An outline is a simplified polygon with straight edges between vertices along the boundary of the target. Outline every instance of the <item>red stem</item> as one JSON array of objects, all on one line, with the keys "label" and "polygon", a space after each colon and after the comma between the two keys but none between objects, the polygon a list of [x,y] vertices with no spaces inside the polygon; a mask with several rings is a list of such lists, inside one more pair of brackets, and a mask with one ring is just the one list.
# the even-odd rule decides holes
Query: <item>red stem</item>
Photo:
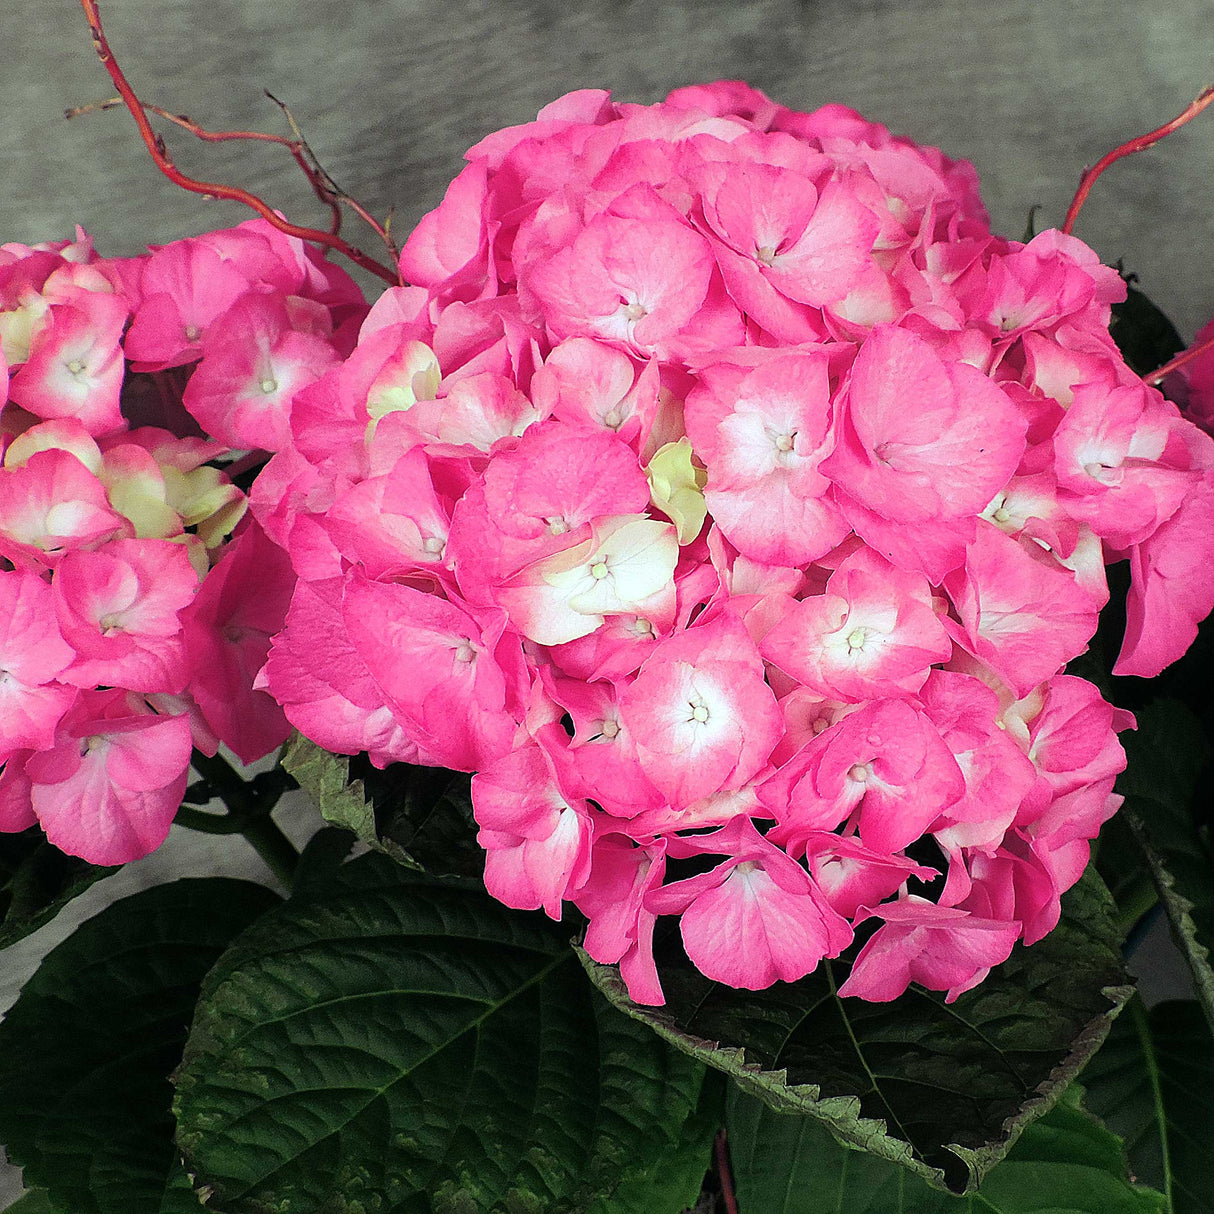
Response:
[{"label": "red stem", "polygon": [[[288,105],[265,89],[265,95],[282,111],[297,139],[288,144],[319,197],[334,208],[335,214],[334,225],[331,230],[336,236],[341,222],[338,200],[346,204],[373,229],[387,248],[394,264],[399,261],[399,253],[389,234],[386,226],[381,224],[355,199],[341,190],[323,168],[303,137]],[[311,168],[305,161],[305,154],[311,161]]]},{"label": "red stem", "polygon": [[[283,219],[261,198],[239,187],[201,181],[187,176],[178,169],[169,156],[163,139],[153,131],[143,106],[116,61],[102,29],[97,0],[81,0],[97,54],[106,68],[124,103],[134,119],[144,143],[158,169],[179,187],[191,192],[242,203],[252,209],[285,234],[336,250],[392,286],[400,282],[397,272],[373,259],[332,232],[298,226]],[[240,138],[244,133],[233,132],[215,138]],[[278,137],[256,136],[279,142]],[[311,172],[305,169],[315,186]]]},{"label": "red stem", "polygon": [[1191,346],[1157,369],[1142,376],[1143,381],[1149,385],[1158,385],[1169,374],[1200,355],[1214,348],[1214,333],[1201,343]]},{"label": "red stem", "polygon": [[728,1153],[726,1132],[723,1128],[715,1135],[714,1150],[717,1173],[727,1214],[739,1214]]},{"label": "red stem", "polygon": [[1093,166],[1085,170],[1061,228],[1063,234],[1070,234],[1080,211],[1098,177],[1116,161],[1152,146],[1193,119],[1214,100],[1214,85],[1208,87],[1177,117],[1148,133],[1130,140],[1109,152]]}]

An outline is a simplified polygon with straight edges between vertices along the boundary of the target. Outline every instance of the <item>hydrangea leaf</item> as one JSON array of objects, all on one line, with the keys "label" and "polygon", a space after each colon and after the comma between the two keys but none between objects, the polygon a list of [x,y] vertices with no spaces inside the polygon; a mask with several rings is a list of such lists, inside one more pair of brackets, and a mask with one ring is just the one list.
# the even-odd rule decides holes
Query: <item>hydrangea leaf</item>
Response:
[{"label": "hydrangea leaf", "polygon": [[471,810],[470,775],[441,768],[396,764],[378,770],[363,756],[348,757],[329,753],[297,734],[285,750],[282,763],[318,804],[327,821],[353,831],[359,839],[403,864],[437,874],[449,874],[480,878],[484,869],[484,852],[476,843],[476,826]]},{"label": "hydrangea leaf", "polygon": [[292,882],[292,896],[298,898],[307,896],[314,887],[324,887],[336,871],[346,860],[355,842],[348,830],[328,825],[320,829],[310,838],[301,853]]},{"label": "hydrangea leaf", "polygon": [[1125,814],[1117,813],[1101,826],[1098,840],[1093,843],[1092,854],[1097,870],[1107,886],[1117,907],[1117,919],[1122,936],[1130,939],[1136,930],[1141,931],[1144,917],[1158,902],[1158,893],[1145,859],[1142,846],[1137,840]]},{"label": "hydrangea leaf", "polygon": [[703,1068],[606,1004],[585,980],[560,927],[539,916],[508,910],[468,881],[425,877],[372,851],[352,861],[245,932],[209,974],[178,1075],[178,1140],[191,1170],[226,1214],[337,1214],[357,1210],[457,1214],[467,1211],[582,1212],[597,1196],[609,1200],[630,1171],[656,1165],[679,1140],[700,1092]]},{"label": "hydrangea leaf", "polygon": [[727,1100],[727,1120],[732,1168],[741,1214],[815,1214],[827,1208],[837,1214],[1164,1214],[1164,1195],[1129,1182],[1125,1151],[1120,1141],[1081,1107],[1081,1090],[1072,1086],[1052,1110],[1026,1128],[1004,1161],[991,1171],[976,1192],[964,1197],[942,1193],[895,1165],[843,1146],[814,1118],[783,1115],[735,1089]]},{"label": "hydrangea leaf", "polygon": [[1141,1180],[1164,1191],[1167,1214],[1212,1214],[1214,1210],[1214,1157],[1210,1152],[1211,1130],[1214,1125],[1214,1042],[1196,1001],[1177,1001],[1160,1004],[1148,1011],[1136,996],[1116,1023],[1107,1042],[1083,1074],[1088,1106],[1125,1140],[1132,1172]]},{"label": "hydrangea leaf", "polygon": [[684,1123],[678,1142],[672,1144],[652,1163],[645,1167],[628,1169],[611,1195],[599,1197],[589,1209],[589,1214],[679,1214],[696,1206],[701,1196],[711,1163],[712,1148],[716,1134],[723,1121],[726,1086],[723,1075],[706,1067],[697,1107]]},{"label": "hydrangea leaf", "polygon": [[1110,332],[1127,363],[1137,374],[1144,375],[1161,366],[1184,348],[1185,343],[1169,318],[1146,294],[1133,285],[1137,275],[1123,273],[1127,286],[1127,300],[1113,305]]},{"label": "hydrangea leaf", "polygon": [[4,1214],[62,1214],[51,1204],[49,1196],[45,1189],[34,1189],[27,1192],[16,1201],[5,1209]]},{"label": "hydrangea leaf", "polygon": [[280,760],[284,768],[316,802],[327,822],[351,831],[363,842],[375,847],[379,846],[373,809],[368,803],[361,785],[349,779],[348,758],[330,753],[296,732],[285,745]]},{"label": "hydrangea leaf", "polygon": [[360,780],[374,811],[382,842],[391,855],[394,849],[402,851],[432,874],[464,876],[482,880],[486,854],[476,841],[477,826],[472,809],[470,774],[439,768],[397,764],[378,770],[361,755],[349,760],[351,775]]},{"label": "hydrangea leaf", "polygon": [[1206,831],[1199,830],[1195,816],[1194,795],[1202,768],[1210,755],[1200,722],[1180,701],[1168,700],[1154,703],[1138,714],[1138,731],[1122,735],[1129,763],[1117,786],[1127,799],[1122,813],[1143,851],[1175,940],[1192,971],[1195,989],[1212,1029],[1214,1025],[1214,969],[1211,951],[1214,946],[1214,857]]},{"label": "hydrangea leaf", "polygon": [[21,832],[0,835],[0,949],[5,948],[40,928],[56,916],[63,907],[97,881],[114,872],[115,868],[94,866],[79,858],[65,854],[48,842],[40,829],[34,827]]},{"label": "hydrangea leaf", "polygon": [[617,968],[582,962],[611,1001],[679,1047],[731,1075],[743,1088],[781,1112],[808,1114],[821,1120],[840,1140],[908,1168],[936,1187],[968,1192],[1004,1156],[1022,1127],[1047,1111],[1107,1035],[1111,1019],[1129,996],[1109,894],[1092,870],[1064,898],[1061,925],[1032,948],[1019,947],[977,987],[947,1006],[940,994],[913,987],[900,999],[884,1004],[839,999],[836,992],[850,968],[846,959],[825,963],[803,980],[752,993],[709,982],[684,957],[677,934],[669,931],[655,945],[667,1003],[661,1008],[641,1007],[630,1002]]},{"label": "hydrangea leaf", "polygon": [[71,1214],[184,1214],[202,1209],[180,1171],[174,1146],[169,1074],[179,1060],[202,978],[233,937],[278,900],[272,892],[250,882],[209,877],[156,886],[119,901],[87,921],[48,955],[0,1026],[0,1135],[10,1159],[23,1167],[26,1183],[46,1187],[53,1206]]}]

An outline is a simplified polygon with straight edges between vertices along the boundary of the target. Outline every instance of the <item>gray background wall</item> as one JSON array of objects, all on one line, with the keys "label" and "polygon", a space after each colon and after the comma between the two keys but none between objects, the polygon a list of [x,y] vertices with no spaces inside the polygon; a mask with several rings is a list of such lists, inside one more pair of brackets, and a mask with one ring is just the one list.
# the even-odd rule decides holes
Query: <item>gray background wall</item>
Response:
[{"label": "gray background wall", "polygon": [[[684,3],[638,0],[104,0],[102,11],[115,52],[144,98],[212,125],[278,130],[279,113],[260,93],[264,87],[289,102],[324,163],[343,186],[381,214],[394,202],[401,231],[439,199],[465,148],[492,128],[527,120],[546,102],[569,88],[604,85],[626,100],[655,101],[673,86],[719,77],[742,77],[798,109],[839,100],[896,129],[976,162],[997,229],[1019,236],[1030,203],[1042,203],[1044,223],[1059,223],[1081,169],[1114,145],[1171,117],[1214,76],[1211,0],[717,0]],[[83,222],[106,251],[121,252],[245,218],[240,208],[186,198],[152,169],[125,114],[115,111],[64,123],[61,110],[113,92],[91,49],[77,0],[5,0],[0,7],[0,239],[46,239]],[[1098,186],[1077,230],[1109,261],[1121,256],[1188,333],[1214,311],[1214,286],[1208,272],[1214,225],[1209,183],[1214,162],[1213,112],[1155,149],[1115,167]],[[320,217],[282,150],[247,146],[201,147],[175,132],[170,143],[182,162],[215,179],[246,184],[293,214]]]},{"label": "gray background wall", "polygon": [[[1060,222],[1082,167],[1118,143],[1174,116],[1214,75],[1211,0],[903,0],[702,0],[698,3],[429,0],[103,0],[102,14],[115,51],[142,97],[214,127],[280,130],[278,112],[261,94],[266,87],[290,104],[322,161],[341,185],[381,216],[394,203],[399,233],[439,200],[466,147],[494,128],[528,120],[545,102],[574,87],[610,87],[621,100],[653,101],[678,84],[742,76],[786,104],[807,109],[834,99],[977,165],[996,229],[1019,236],[1030,203],[1042,203],[1041,226]],[[126,114],[117,111],[64,122],[63,108],[111,95],[108,78],[94,56],[76,0],[0,0],[0,241],[58,239],[81,222],[106,253],[122,253],[246,218],[244,210],[185,196],[155,173]],[[1214,110],[1161,145],[1115,167],[1098,185],[1076,230],[1108,261],[1121,257],[1188,336],[1214,312],[1214,206]],[[303,222],[324,222],[292,164],[281,150],[243,145],[199,147],[185,134],[170,132],[170,144],[181,165],[209,179],[245,185]],[[222,871],[266,880],[265,870],[243,842],[176,833],[163,851],[89,892],[76,914],[95,913],[107,899],[159,880]],[[0,957],[0,1010],[9,1005],[41,954],[68,930],[64,921]],[[0,1209],[19,1192],[19,1174],[0,1165]],[[298,836],[311,829],[311,811],[298,801],[286,811]],[[1178,976],[1159,975],[1157,994],[1176,993]]]}]

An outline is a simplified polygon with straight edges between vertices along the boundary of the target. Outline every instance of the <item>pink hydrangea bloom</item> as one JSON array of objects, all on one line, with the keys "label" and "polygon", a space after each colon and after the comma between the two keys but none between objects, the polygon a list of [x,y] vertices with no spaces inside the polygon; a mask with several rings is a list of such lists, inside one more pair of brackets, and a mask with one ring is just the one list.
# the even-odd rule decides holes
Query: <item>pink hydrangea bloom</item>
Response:
[{"label": "pink hydrangea bloom", "polygon": [[712,793],[741,787],[761,771],[778,738],[780,725],[776,700],[763,678],[761,661],[747,631],[737,620],[725,615],[715,622],[685,631],[659,643],[621,696],[620,715],[635,738],[640,764],[647,777],[675,808],[681,808]]},{"label": "pink hydrangea bloom", "polygon": [[1094,601],[1068,568],[1048,558],[1034,542],[1018,543],[982,520],[967,551],[964,569],[949,573],[944,584],[961,623],[950,622],[950,630],[958,644],[993,667],[1009,685],[1022,694],[1058,671],[1066,662],[1082,653],[1095,630],[1100,601]]},{"label": "pink hydrangea bloom", "polygon": [[123,427],[119,404],[123,372],[123,353],[119,343],[129,314],[126,302],[110,294],[81,291],[73,294],[71,303],[50,304],[44,324],[31,344],[29,358],[10,386],[10,398],[40,418],[74,417],[83,422],[91,434],[103,434]]},{"label": "pink hydrangea bloom", "polygon": [[926,714],[903,700],[875,700],[822,732],[761,786],[760,797],[780,823],[772,836],[795,853],[802,851],[809,831],[834,828],[852,818],[864,845],[885,854],[896,853],[921,836],[964,792],[964,779],[953,755]]},{"label": "pink hydrangea bloom", "polygon": [[167,540],[116,539],[97,550],[69,552],[59,564],[52,587],[56,614],[65,639],[75,650],[75,659],[63,677],[81,688],[99,684],[146,692],[182,692],[189,673],[178,613],[193,600],[199,580],[185,547]]},{"label": "pink hydrangea bloom", "polygon": [[847,536],[849,529],[828,491],[831,483],[818,467],[835,442],[829,359],[824,352],[789,353],[760,363],[753,371],[729,362],[704,368],[699,384],[687,395],[685,422],[696,451],[709,470],[704,497],[719,528],[736,548],[750,558],[772,565],[799,565],[822,556]]},{"label": "pink hydrangea bloom", "polygon": [[[1152,673],[1184,651],[1209,604],[1210,443],[1126,367],[1107,331],[1123,282],[1077,239],[1048,231],[1023,244],[991,234],[973,169],[834,105],[800,115],[737,81],[682,89],[654,106],[621,105],[599,89],[569,94],[523,125],[489,135],[401,251],[404,286],[383,293],[349,349],[291,397],[288,439],[251,493],[254,511],[300,578],[258,681],[298,729],[331,750],[470,770],[489,889],[506,903],[556,914],[571,899],[589,916],[587,950],[620,968],[638,1002],[663,999],[652,950],[655,917],[677,914],[688,955],[710,978],[751,988],[802,976],[846,946],[857,923],[880,918],[843,992],[885,1001],[914,981],[956,996],[1056,921],[1060,895],[1078,879],[1124,758],[1114,731],[1128,723],[1063,668],[1087,647],[1108,594],[1105,561],[1129,557],[1133,582],[1122,671]],[[145,333],[180,347],[186,312],[197,318],[201,394],[209,345],[254,304],[208,300],[191,253],[156,267]],[[315,333],[283,302],[293,331]],[[257,291],[289,290],[262,274]]]},{"label": "pink hydrangea bloom", "polygon": [[423,762],[427,757],[404,730],[386,701],[385,694],[364,663],[343,626],[340,582],[299,581],[293,591],[284,628],[274,636],[265,664],[253,683],[255,688],[269,692],[294,727],[330,751],[347,754],[367,752],[373,762],[382,767],[392,762]]},{"label": "pink hydrangea bloom", "polygon": [[[292,397],[337,360],[337,352],[325,334],[305,327],[313,319],[310,313],[292,316],[286,301],[251,291],[240,298],[210,326],[201,342],[202,362],[187,384],[183,403],[209,433],[231,447],[277,450],[289,441],[289,414]],[[327,310],[317,305],[322,325],[330,322]]]},{"label": "pink hydrangea bloom", "polygon": [[1113,669],[1115,674],[1152,677],[1183,655],[1196,637],[1198,625],[1214,608],[1214,529],[1209,525],[1214,514],[1214,470],[1206,470],[1197,488],[1184,500],[1173,515],[1141,543],[1130,549],[1132,580],[1127,603],[1127,627],[1124,645]]},{"label": "pink hydrangea bloom", "polygon": [[646,908],[654,913],[681,913],[681,931],[688,956],[706,976],[738,988],[761,989],[777,980],[794,981],[814,969],[823,956],[837,956],[852,940],[852,931],[846,920],[830,904],[804,869],[759,833],[744,815],[716,832],[671,842],[672,854],[719,853],[730,857],[706,873],[662,886],[645,897]]},{"label": "pink hydrangea bloom", "polygon": [[803,685],[829,698],[852,702],[902,695],[913,696],[922,686],[934,664],[949,660],[953,647],[934,607],[930,584],[919,574],[893,567],[869,549],[860,548],[846,558],[831,575],[822,594],[801,599],[763,639],[762,655]]},{"label": "pink hydrangea bloom", "polygon": [[58,678],[74,659],[74,650],[65,642],[56,623],[50,587],[35,574],[20,570],[0,571],[0,760],[20,749],[38,750],[53,745],[56,726],[76,697],[76,689],[58,682]]},{"label": "pink hydrangea bloom", "polygon": [[506,904],[521,909],[543,909],[553,920],[561,918],[561,903],[583,886],[589,876],[593,819],[587,802],[566,795],[542,749],[531,743],[509,752],[474,776],[474,804],[480,831],[477,838],[487,850],[485,879],[488,890]]},{"label": "pink hydrangea bloom", "polygon": [[27,755],[23,764],[31,809],[51,842],[63,850],[99,864],[118,864],[155,849],[165,838],[186,786],[191,745],[190,725],[185,716],[160,716],[124,691],[84,691],[59,724],[53,746]]},{"label": "pink hydrangea bloom", "polygon": [[[1214,435],[1214,347],[1199,354],[1165,381],[1165,389],[1170,397],[1179,403],[1186,417],[1209,434]],[[1214,337],[1214,319],[1198,330],[1191,347],[1202,346]]]},{"label": "pink hydrangea bloom", "polygon": [[876,915],[885,921],[860,952],[846,981],[839,987],[839,994],[880,1002],[896,999],[913,980],[930,989],[946,990],[948,1003],[983,980],[993,966],[1007,959],[1022,929],[1019,921],[984,918],[963,910],[937,905],[912,894],[859,915],[858,921]]},{"label": "pink hydrangea bloom", "polygon": [[[351,279],[296,241],[259,222],[166,246],[145,257],[103,262],[83,235],[74,245],[0,248],[0,456],[0,830],[23,830],[38,822],[55,845],[100,865],[137,859],[163,841],[186,786],[192,745],[212,754],[222,739],[245,761],[259,759],[283,741],[289,728],[280,706],[252,684],[285,613],[294,579],[288,556],[250,526],[225,557],[225,545],[247,507],[245,496],[227,476],[228,444],[273,447],[288,440],[285,395],[250,410],[232,382],[268,370],[294,389],[349,352],[345,334],[367,309]],[[202,358],[193,378],[173,369]],[[199,422],[212,428],[218,442],[199,434]]]},{"label": "pink hydrangea bloom", "polygon": [[631,997],[640,1004],[660,1005],[666,1002],[653,956],[653,931],[658,916],[644,905],[648,892],[661,887],[665,869],[665,847],[661,842],[649,847],[637,846],[626,835],[609,833],[594,839],[589,876],[575,894],[576,905],[590,920],[583,945],[592,958],[606,964],[619,963]]},{"label": "pink hydrangea bloom", "polygon": [[291,729],[281,709],[265,692],[254,688],[254,679],[266,661],[272,635],[283,626],[295,579],[285,552],[267,538],[252,519],[228,547],[180,615],[183,642],[190,669],[186,690],[217,737],[247,765],[267,754],[286,741]]}]

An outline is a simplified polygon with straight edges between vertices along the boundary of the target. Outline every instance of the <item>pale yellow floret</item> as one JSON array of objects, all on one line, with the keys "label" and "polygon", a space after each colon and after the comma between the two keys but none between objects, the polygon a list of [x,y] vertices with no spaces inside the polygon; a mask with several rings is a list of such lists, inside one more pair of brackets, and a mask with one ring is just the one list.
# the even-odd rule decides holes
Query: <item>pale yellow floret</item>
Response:
[{"label": "pale yellow floret", "polygon": [[247,510],[247,500],[244,494],[227,480],[219,470],[204,464],[187,472],[162,464],[161,469],[165,483],[165,497],[168,505],[179,514],[184,526],[194,526],[208,548],[217,547],[231,532]]},{"label": "pale yellow floret", "polygon": [[436,397],[441,380],[441,372],[435,353],[426,345],[418,340],[405,343],[398,355],[381,370],[368,391],[367,409],[370,420],[367,427],[366,442],[371,441],[379,421],[389,413],[407,410],[420,400],[431,400]]},{"label": "pale yellow floret", "polygon": [[707,512],[703,490],[707,477],[706,471],[695,463],[690,441],[685,437],[660,447],[650,461],[646,470],[651,492],[651,503],[675,524],[679,545],[689,544],[697,537],[703,526]]},{"label": "pale yellow floret", "polygon": [[132,479],[122,481],[107,487],[111,507],[133,523],[136,538],[171,538],[182,531],[182,523],[179,515],[163,498],[163,484],[159,485],[160,493],[155,492],[156,486]]},{"label": "pale yellow floret", "polygon": [[0,347],[10,367],[28,361],[33,339],[41,328],[49,307],[48,301],[39,294],[31,292],[23,298],[19,306],[11,310],[0,312]]},{"label": "pale yellow floret", "polygon": [[23,467],[37,452],[54,449],[63,450],[74,456],[94,475],[99,475],[102,465],[102,454],[99,447],[91,437],[81,434],[68,434],[52,426],[32,428],[14,437],[4,454],[3,466],[8,469]]}]

